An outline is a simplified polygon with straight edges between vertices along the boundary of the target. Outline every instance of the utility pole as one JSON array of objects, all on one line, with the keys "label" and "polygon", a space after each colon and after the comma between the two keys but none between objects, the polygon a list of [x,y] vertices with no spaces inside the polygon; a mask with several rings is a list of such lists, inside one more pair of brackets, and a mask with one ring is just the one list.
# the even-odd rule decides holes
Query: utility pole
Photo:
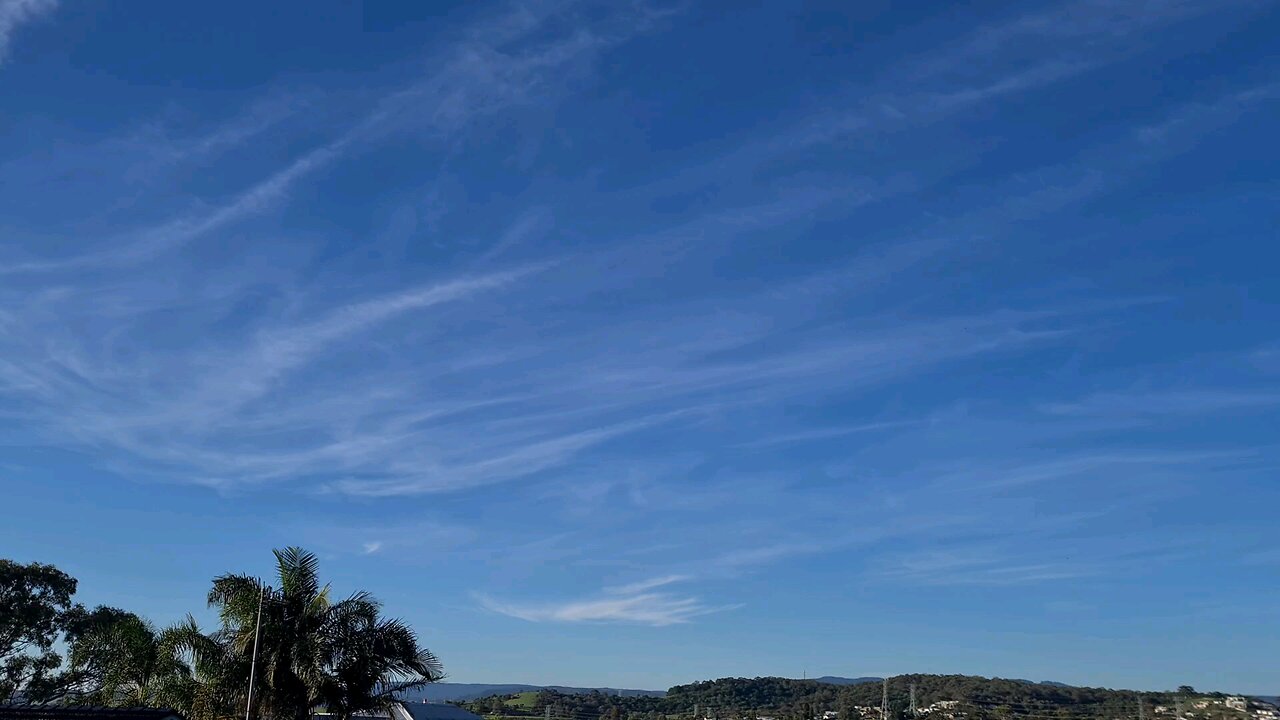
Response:
[{"label": "utility pole", "polygon": [[888,679],[886,678],[883,682],[881,714],[881,720],[888,720]]},{"label": "utility pole", "polygon": [[1145,715],[1143,698],[1140,693],[1137,697],[1138,705],[1138,720],[1145,720]]},{"label": "utility pole", "polygon": [[1175,720],[1182,720],[1182,716],[1183,712],[1182,707],[1182,701],[1180,697],[1175,704]]},{"label": "utility pole", "polygon": [[253,697],[254,682],[256,673],[256,662],[258,651],[263,603],[267,586],[261,584],[260,589],[260,596],[255,627],[254,640],[251,662],[251,669],[248,690],[245,719],[250,720],[250,716]]},{"label": "utility pole", "polygon": [[551,707],[549,703],[544,709],[544,720],[551,720]]},{"label": "utility pole", "polygon": [[912,683],[910,686],[910,713],[913,718],[917,717],[918,713],[917,711],[916,692],[916,684]]}]

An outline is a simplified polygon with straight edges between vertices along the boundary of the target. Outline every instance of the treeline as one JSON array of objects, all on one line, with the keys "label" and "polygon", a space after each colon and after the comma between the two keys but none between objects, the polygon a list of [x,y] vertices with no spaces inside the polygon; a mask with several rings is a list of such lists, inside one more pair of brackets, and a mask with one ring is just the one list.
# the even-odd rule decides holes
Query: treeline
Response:
[{"label": "treeline", "polygon": [[[981,707],[1060,707],[1096,710],[1102,718],[1134,714],[1137,695],[1131,692],[1096,688],[1069,687],[960,675],[920,675],[899,676],[890,679],[888,703],[891,712],[898,713],[909,708],[911,687],[915,686],[917,707],[925,707],[941,701],[958,701]],[[884,690],[881,682],[846,686],[780,678],[727,678],[672,687],[666,698],[674,712],[697,706],[732,711],[756,709],[795,715],[807,703],[813,713],[846,710],[851,706],[880,707]],[[1163,695],[1146,695],[1148,702],[1159,702]]]},{"label": "treeline", "polygon": [[[764,677],[758,678],[726,678],[670,687],[665,697],[619,697],[602,693],[566,694],[544,689],[534,697],[496,696],[462,704],[477,714],[513,717],[550,715],[554,719],[583,720],[688,720],[695,717],[745,720],[765,716],[788,720],[813,720],[828,711],[836,712],[841,720],[859,720],[869,714],[878,719],[885,686],[878,682],[853,685],[838,685],[809,680]],[[974,718],[1036,717],[1040,719],[1085,720],[1137,717],[1140,702],[1147,717],[1154,717],[1156,706],[1171,705],[1196,692],[1188,686],[1168,693],[1137,693],[1132,691],[1064,686],[959,675],[903,675],[888,680],[888,711],[892,718],[907,718],[913,686],[918,709],[949,701],[957,704],[945,714]]]},{"label": "treeline", "polygon": [[[382,617],[380,603],[364,591],[336,600],[319,580],[317,556],[295,547],[274,551],[277,571],[276,586],[244,574],[225,574],[213,579],[206,603],[218,613],[220,627],[205,633],[189,615],[184,622],[163,629],[127,610],[101,606],[90,609],[74,601],[78,581],[52,565],[0,560],[0,703],[59,704],[170,708],[194,720],[225,720],[246,716],[263,720],[308,720],[318,708],[345,719],[359,712],[388,708],[398,692],[442,678],[440,661],[420,646],[414,631],[402,622]],[[252,704],[248,694],[253,675]]]}]

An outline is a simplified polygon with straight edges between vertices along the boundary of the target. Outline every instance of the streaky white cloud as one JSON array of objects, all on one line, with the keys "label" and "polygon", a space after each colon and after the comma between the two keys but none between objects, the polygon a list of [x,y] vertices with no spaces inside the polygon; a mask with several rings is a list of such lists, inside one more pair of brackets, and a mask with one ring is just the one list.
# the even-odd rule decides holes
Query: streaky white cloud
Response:
[{"label": "streaky white cloud", "polygon": [[637,595],[661,587],[690,580],[691,576],[678,574],[671,574],[617,586],[605,587],[604,592],[611,595]]},{"label": "streaky white cloud", "polygon": [[[501,288],[546,268],[546,264],[487,274],[462,277],[338,308],[317,321],[265,334],[258,342],[254,354],[259,364],[255,371],[269,377],[286,369],[302,364],[324,347],[369,327],[374,326],[400,315],[467,298],[480,293]],[[235,384],[246,385],[244,379],[237,379]]]},{"label": "streaky white cloud", "polygon": [[538,603],[525,603],[501,601],[484,595],[477,595],[481,606],[493,612],[531,622],[586,623],[615,623],[636,624],[662,627],[688,623],[700,616],[735,609],[741,605],[710,606],[695,596],[684,596],[667,593],[650,592],[641,586],[640,589],[615,588],[601,596],[556,602]]},{"label": "streaky white cloud", "polygon": [[1181,390],[1161,390],[1095,394],[1073,402],[1047,404],[1042,408],[1047,412],[1055,415],[1153,419],[1216,414],[1280,407],[1280,392],[1270,388],[1251,390],[1232,388],[1193,388]]},{"label": "streaky white cloud", "polygon": [[306,152],[275,173],[239,194],[228,202],[206,213],[181,217],[155,227],[144,229],[130,237],[111,243],[111,247],[61,259],[18,262],[0,266],[0,275],[110,268],[138,263],[168,249],[177,247],[258,213],[283,197],[298,180],[329,164],[355,139],[349,135]]},{"label": "streaky white cloud", "polygon": [[0,66],[4,63],[9,54],[14,34],[21,26],[37,20],[53,12],[58,6],[58,0],[0,0]]},{"label": "streaky white cloud", "polygon": [[939,110],[956,109],[979,104],[1000,97],[1043,87],[1080,74],[1102,64],[1098,61],[1067,61],[1051,60],[1029,68],[1020,69],[1009,75],[993,78],[980,85],[937,91],[926,96],[925,105]]},{"label": "streaky white cloud", "polygon": [[783,542],[757,547],[745,548],[729,552],[714,560],[715,565],[722,568],[737,569],[751,566],[771,564],[785,558],[822,552],[841,543],[813,541]]},{"label": "streaky white cloud", "polygon": [[[431,65],[440,69],[374,102],[372,109],[334,138],[309,149],[278,170],[211,210],[190,214],[102,243],[105,248],[64,258],[10,262],[0,266],[0,275],[54,272],[133,265],[262,212],[283,200],[297,183],[329,167],[354,148],[368,146],[396,132],[433,133],[448,139],[464,131],[470,122],[533,99],[548,103],[553,96],[548,86],[565,67],[643,30],[651,19],[637,23],[617,23],[607,37],[585,29],[514,49],[503,44],[530,41],[555,11],[534,13],[518,8],[512,12],[519,22],[481,23],[482,27],[502,27],[512,35],[462,32],[469,39],[454,46]],[[44,6],[49,0],[7,0],[18,8],[8,13],[14,18],[28,18],[28,7]]]},{"label": "streaky white cloud", "polygon": [[1196,548],[1183,537],[1142,536],[1128,533],[1060,535],[1060,531],[1085,519],[1074,516],[1059,517],[1046,528],[1031,526],[1014,535],[996,538],[970,535],[904,552],[888,552],[877,557],[872,564],[870,578],[897,584],[1001,586],[1028,585],[1068,581],[1126,572],[1184,561]]},{"label": "streaky white cloud", "polygon": [[904,420],[902,421],[892,421],[874,422],[848,426],[822,427],[796,432],[778,434],[743,443],[741,447],[756,448],[764,448],[782,445],[821,441],[872,432],[899,429],[924,422],[920,420]]},{"label": "streaky white cloud", "polygon": [[379,552],[383,547],[383,543],[380,541],[369,541],[362,544],[362,554],[369,555]]},{"label": "streaky white cloud", "polygon": [[1043,462],[1002,467],[997,464],[988,463],[979,469],[959,473],[941,482],[961,485],[972,488],[1010,488],[1048,482],[1111,477],[1113,472],[1118,470],[1133,473],[1171,473],[1184,471],[1188,468],[1206,469],[1211,467],[1237,464],[1253,455],[1253,451],[1231,450],[1225,451],[1149,450],[1115,451],[1078,454]]},{"label": "streaky white cloud", "polygon": [[1007,552],[997,548],[943,550],[915,553],[882,562],[886,565],[881,571],[882,579],[928,585],[974,585],[1007,586],[1071,580],[1095,574],[1096,570],[1088,565],[1067,561],[1039,561]]},{"label": "streaky white cloud", "polygon": [[1068,51],[1081,58],[1131,46],[1133,37],[1152,30],[1212,13],[1263,7],[1264,3],[1253,0],[1226,0],[1220,4],[1180,0],[1160,0],[1154,3],[1143,0],[1067,0],[1048,7],[994,21],[969,34],[953,46],[943,48],[940,57],[922,58],[917,72],[922,75],[942,75],[969,72],[982,63],[976,61],[1017,54]]},{"label": "streaky white cloud", "polygon": [[1280,101],[1280,83],[1270,82],[1233,91],[1208,101],[1192,102],[1154,123],[1138,128],[1135,134],[1140,141],[1149,145],[1158,145],[1190,141],[1202,135],[1209,129],[1225,125],[1262,103]]},{"label": "streaky white cloud", "polygon": [[150,145],[157,154],[157,160],[164,164],[176,164],[203,160],[240,146],[278,126],[311,106],[307,93],[285,92],[254,102],[217,126],[198,134],[176,134],[162,122],[150,124],[136,139],[136,143]]},{"label": "streaky white cloud", "polygon": [[[339,480],[328,485],[326,489],[353,496],[374,497],[392,497],[458,491],[521,478],[562,465],[581,452],[605,441],[653,424],[654,419],[643,419],[613,426],[580,431],[561,435],[545,435],[527,442],[517,442],[513,447],[493,453],[483,451],[467,453],[457,460],[443,459],[417,461],[406,459],[394,460],[388,469],[390,478],[377,480]],[[441,453],[446,459],[450,453]]]}]

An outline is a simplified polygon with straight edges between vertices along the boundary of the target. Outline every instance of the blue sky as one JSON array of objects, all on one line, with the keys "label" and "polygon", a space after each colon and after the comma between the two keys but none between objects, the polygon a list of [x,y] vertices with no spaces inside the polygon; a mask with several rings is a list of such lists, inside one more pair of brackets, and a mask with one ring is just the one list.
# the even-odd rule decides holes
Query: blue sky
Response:
[{"label": "blue sky", "polygon": [[416,626],[456,681],[526,681],[656,688],[715,676],[958,672],[1155,689],[1181,684],[1274,694],[1280,592],[1280,300],[1277,199],[1280,5],[1246,0],[1133,0],[1000,4],[851,2],[195,3],[0,0],[0,485],[8,505],[0,555],[55,563],[81,578],[81,602],[123,605],[165,623],[202,608],[210,577],[226,571],[269,573],[269,548],[298,543],[319,553],[338,593],[366,587]]}]

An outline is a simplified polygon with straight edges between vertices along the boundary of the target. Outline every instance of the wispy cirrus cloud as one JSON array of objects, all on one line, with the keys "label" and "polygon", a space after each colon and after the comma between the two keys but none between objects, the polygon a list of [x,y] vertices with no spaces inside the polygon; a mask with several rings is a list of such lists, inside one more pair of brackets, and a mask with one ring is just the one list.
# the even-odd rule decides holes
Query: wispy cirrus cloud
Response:
[{"label": "wispy cirrus cloud", "polygon": [[1068,0],[989,22],[940,52],[938,57],[921,58],[917,72],[923,76],[941,76],[977,72],[984,60],[1007,57],[1012,58],[1038,57],[1054,52],[1060,60],[1085,61],[1089,67],[1103,61],[1107,54],[1129,52],[1135,47],[1134,38],[1158,28],[1169,26],[1215,12],[1246,11],[1263,5],[1253,0],[1234,0],[1217,5],[1179,0],[1144,1]]},{"label": "wispy cirrus cloud", "polygon": [[[1099,243],[1079,226],[1205,132],[1263,107],[1269,85],[1161,108],[1155,121],[1092,128],[1061,143],[1027,143],[1024,110],[1041,91],[1135,55],[1146,31],[1214,11],[1206,4],[1068,3],[960,33],[853,86],[662,151],[670,128],[652,120],[677,100],[638,86],[614,93],[593,86],[597,61],[660,16],[638,6],[577,12],[578,3],[526,3],[455,37],[412,79],[365,76],[368,95],[320,87],[299,103],[249,102],[217,123],[132,133],[111,148],[155,140],[149,159],[123,163],[114,150],[93,156],[112,174],[166,166],[171,175],[253,154],[255,160],[217,180],[149,195],[168,176],[158,169],[111,207],[112,232],[85,234],[83,243],[37,234],[0,254],[0,397],[17,446],[81,452],[118,476],[210,486],[231,494],[293,493],[302,503],[377,519],[288,529],[311,546],[409,564],[441,547],[484,573],[526,579],[528,596],[495,591],[480,602],[495,612],[534,622],[678,625],[727,607],[716,583],[749,583],[792,566],[830,560],[843,581],[1009,587],[1089,579],[1126,569],[1100,543],[1072,556],[1073,539],[1126,540],[1108,523],[1141,504],[1269,460],[1249,439],[1167,440],[1126,435],[1155,417],[1270,412],[1274,401],[1230,387],[1144,405],[1131,380],[1100,372],[1104,346],[1155,319],[1163,286],[1100,280],[1087,266]],[[596,136],[608,128],[627,139],[603,148]],[[1081,395],[1080,366],[1098,381]]]},{"label": "wispy cirrus cloud", "polygon": [[40,19],[52,13],[58,6],[58,0],[0,0],[0,64],[4,63],[8,56],[15,32],[22,26]]},{"label": "wispy cirrus cloud", "polygon": [[1202,389],[1156,390],[1149,392],[1101,393],[1072,402],[1049,404],[1044,409],[1049,413],[1071,416],[1099,416],[1123,418],[1150,419],[1173,416],[1211,415],[1225,412],[1272,408],[1280,405],[1280,393],[1270,388],[1244,390],[1235,388],[1223,389]]},{"label": "wispy cirrus cloud", "polygon": [[637,595],[654,589],[689,580],[692,579],[687,575],[672,574],[605,588],[604,593],[612,595]]},{"label": "wispy cirrus cloud", "polygon": [[957,585],[1008,586],[1072,580],[1095,574],[1098,570],[1088,565],[1069,561],[1047,560],[1032,556],[1012,554],[1001,548],[973,548],[962,550],[939,550],[916,553],[882,561],[884,566],[880,571],[880,577],[885,580],[932,585]]},{"label": "wispy cirrus cloud", "polygon": [[585,623],[617,623],[646,625],[660,627],[687,623],[700,616],[736,609],[739,605],[711,606],[696,596],[652,591],[656,588],[683,581],[684,577],[669,576],[608,589],[603,593],[594,597],[555,602],[537,603],[517,603],[501,601],[482,595],[477,597],[482,607],[492,612],[532,622]]},{"label": "wispy cirrus cloud", "polygon": [[[517,8],[511,15],[520,22],[485,22],[463,34],[467,38],[446,51],[431,64],[440,69],[371,102],[371,109],[330,140],[315,145],[251,186],[205,210],[185,214],[104,242],[102,249],[68,257],[0,262],[0,275],[59,272],[136,264],[252,217],[280,203],[299,182],[312,177],[355,150],[400,132],[426,134],[448,139],[465,132],[470,123],[537,98],[541,103],[550,99],[557,74],[640,31],[655,19],[651,13],[613,15],[607,31],[584,28],[545,39],[547,22],[555,17],[558,5],[549,2],[539,13]],[[8,0],[0,17],[0,31],[54,6],[53,0]],[[182,150],[181,154],[201,153],[254,134],[255,122],[241,122]]]},{"label": "wispy cirrus cloud", "polygon": [[1198,450],[1150,448],[1146,449],[1110,449],[1106,451],[1062,453],[1054,459],[1034,462],[994,462],[989,460],[975,463],[976,467],[943,473],[932,482],[939,488],[951,487],[965,491],[976,489],[1009,489],[1039,484],[1085,482],[1125,473],[1135,477],[1156,476],[1172,476],[1232,467],[1249,460],[1255,453],[1250,450]]}]

